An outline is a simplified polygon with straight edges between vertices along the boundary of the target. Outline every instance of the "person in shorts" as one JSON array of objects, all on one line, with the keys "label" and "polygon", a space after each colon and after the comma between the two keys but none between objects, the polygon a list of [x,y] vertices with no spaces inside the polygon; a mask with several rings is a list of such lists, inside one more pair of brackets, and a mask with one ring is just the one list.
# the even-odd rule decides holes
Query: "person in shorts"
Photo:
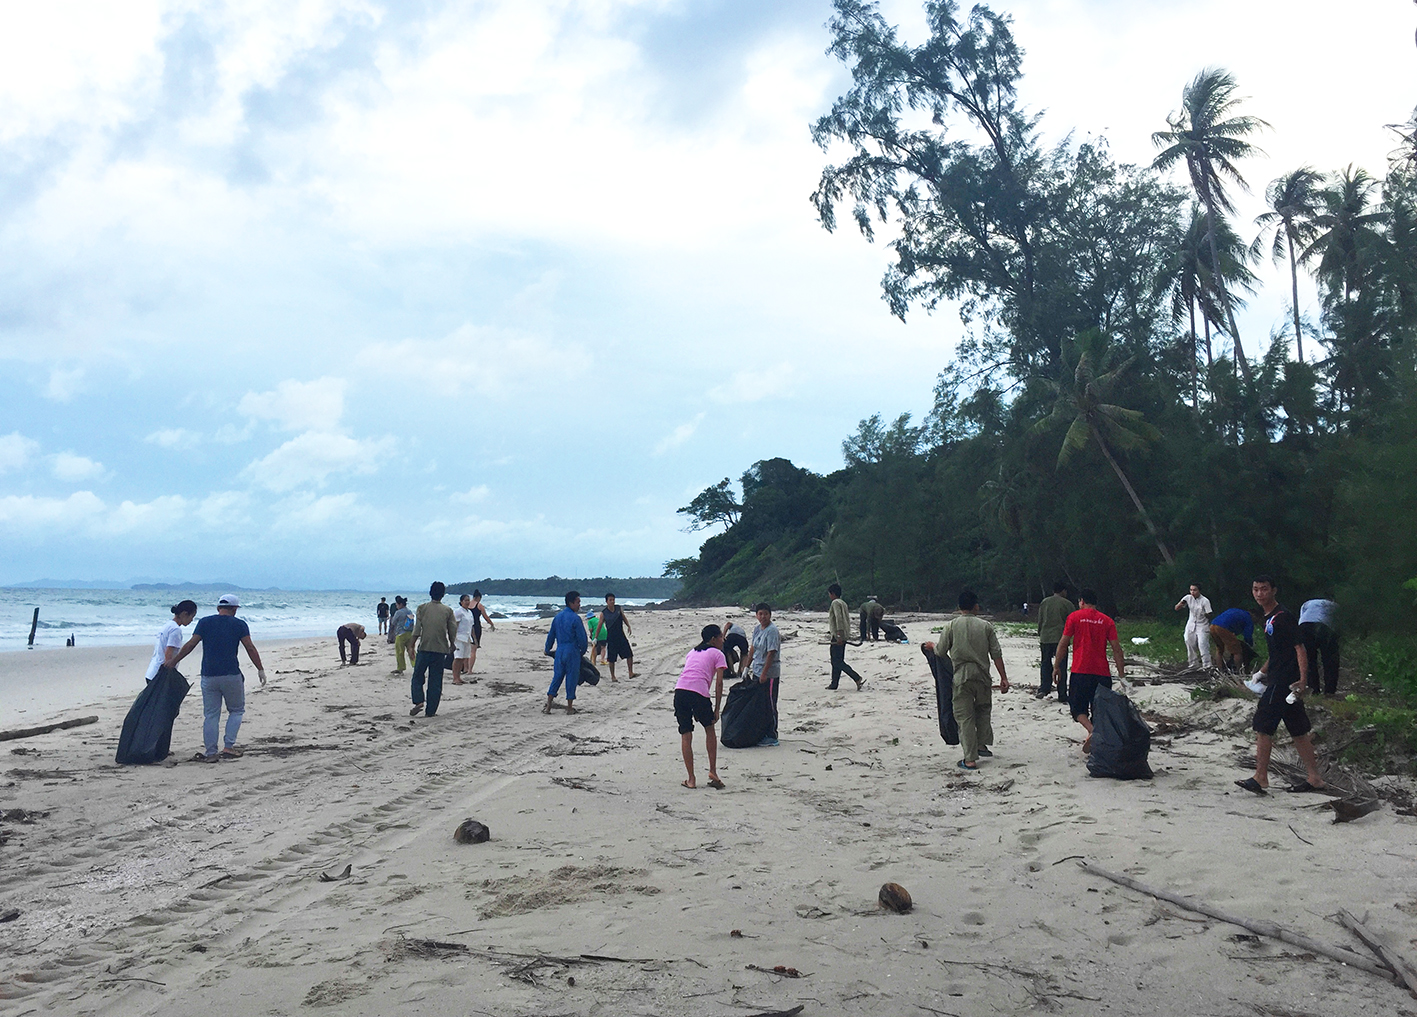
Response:
[{"label": "person in shorts", "polygon": [[745,670],[750,649],[748,633],[730,618],[725,621],[721,629],[724,641],[724,651],[730,670],[734,677],[741,678]]},{"label": "person in shorts", "polygon": [[[704,729],[709,769],[708,786],[718,789],[726,787],[716,772],[717,740],[715,725],[721,714],[723,694],[723,679],[727,664],[723,651],[724,636],[717,625],[708,625],[701,630],[701,642],[688,653],[674,692],[674,710],[681,738],[681,749],[688,776],[681,784],[688,789],[697,788],[692,747],[694,724],[699,723]],[[715,687],[714,701],[709,699],[709,687],[711,679]]]},{"label": "person in shorts", "polygon": [[[1294,615],[1277,602],[1277,586],[1270,575],[1259,575],[1252,581],[1252,595],[1265,614],[1264,629],[1269,658],[1252,679],[1264,685],[1251,725],[1257,736],[1255,774],[1235,784],[1257,795],[1268,794],[1268,768],[1273,746],[1273,738],[1282,722],[1291,736],[1295,748],[1307,771],[1307,780],[1286,790],[1296,793],[1323,791],[1325,784],[1318,770],[1316,754],[1310,734],[1312,726],[1302,699],[1306,686],[1310,662]],[[1288,702],[1292,691],[1294,702]]]},{"label": "person in shorts", "polygon": [[1111,646],[1119,680],[1125,679],[1124,658],[1115,622],[1096,608],[1097,595],[1092,589],[1083,589],[1079,596],[1080,608],[1068,616],[1057,648],[1054,665],[1054,679],[1060,684],[1068,652],[1072,647],[1072,670],[1068,688],[1069,714],[1088,732],[1082,747],[1085,754],[1091,752],[1093,727],[1091,716],[1092,700],[1099,685],[1112,689],[1112,679],[1106,652]]},{"label": "person in shorts", "polygon": [[388,626],[388,620],[391,612],[386,597],[381,597],[379,602],[376,606],[376,614],[378,621],[378,634],[386,634]]},{"label": "person in shorts", "polygon": [[608,641],[608,630],[602,623],[598,612],[592,611],[586,615],[586,622],[591,648],[590,658],[592,665],[598,664],[600,655],[606,652]]}]

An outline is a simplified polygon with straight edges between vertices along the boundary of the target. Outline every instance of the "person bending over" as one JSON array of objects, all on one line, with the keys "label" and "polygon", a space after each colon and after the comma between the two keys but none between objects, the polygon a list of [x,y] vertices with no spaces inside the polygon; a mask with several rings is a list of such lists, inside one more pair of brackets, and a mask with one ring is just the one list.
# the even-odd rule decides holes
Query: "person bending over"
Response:
[{"label": "person bending over", "polygon": [[[688,653],[674,692],[674,711],[681,737],[681,750],[687,773],[683,786],[692,789],[697,788],[692,747],[694,723],[698,722],[704,729],[709,770],[708,785],[719,790],[725,786],[716,772],[717,740],[715,725],[721,715],[724,675],[727,668],[726,659],[722,651],[724,638],[718,626],[709,624],[702,629],[700,643]],[[715,687],[714,701],[709,700],[710,679]]]},{"label": "person bending over", "polygon": [[[349,623],[338,628],[336,632],[342,666],[349,664],[358,664],[361,640],[367,638],[367,633],[363,626],[357,623]],[[350,644],[349,658],[346,657],[346,643]]]}]

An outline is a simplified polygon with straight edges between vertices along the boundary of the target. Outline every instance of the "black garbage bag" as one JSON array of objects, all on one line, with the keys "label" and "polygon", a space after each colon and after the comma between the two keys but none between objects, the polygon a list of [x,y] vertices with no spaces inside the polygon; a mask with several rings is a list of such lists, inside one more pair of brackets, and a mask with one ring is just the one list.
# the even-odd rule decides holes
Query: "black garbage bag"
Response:
[{"label": "black garbage bag", "polygon": [[590,660],[588,655],[583,655],[581,659],[580,670],[578,681],[580,685],[597,686],[601,677],[599,671]]},{"label": "black garbage bag", "polygon": [[1113,778],[1122,780],[1151,779],[1154,775],[1148,763],[1151,731],[1133,704],[1127,697],[1100,685],[1092,702],[1093,725],[1092,748],[1087,765],[1091,776]]},{"label": "black garbage bag", "polygon": [[880,626],[883,639],[892,642],[903,642],[907,640],[907,636],[901,627],[889,621],[881,621]]},{"label": "black garbage bag", "polygon": [[769,684],[750,677],[730,687],[721,718],[720,742],[727,748],[742,748],[755,746],[773,731],[774,717]]},{"label": "black garbage bag", "polygon": [[937,696],[937,712],[941,738],[949,745],[960,745],[959,731],[952,707],[953,686],[953,673],[951,661],[947,658],[940,658],[934,651],[933,646],[927,647],[922,645],[922,650],[934,677]]},{"label": "black garbage bag", "polygon": [[172,668],[164,666],[139,695],[125,718],[115,758],[118,764],[143,765],[162,761],[169,755],[172,728],[190,686],[184,676]]}]

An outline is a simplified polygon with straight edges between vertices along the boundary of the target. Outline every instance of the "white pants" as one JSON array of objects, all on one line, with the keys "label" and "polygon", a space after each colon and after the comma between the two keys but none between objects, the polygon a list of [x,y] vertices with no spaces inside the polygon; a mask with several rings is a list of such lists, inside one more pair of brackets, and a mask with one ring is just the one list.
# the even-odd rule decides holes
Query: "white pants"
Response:
[{"label": "white pants", "polygon": [[1202,627],[1188,621],[1184,635],[1184,639],[1187,651],[1189,667],[1207,666],[1211,663],[1209,622]]}]

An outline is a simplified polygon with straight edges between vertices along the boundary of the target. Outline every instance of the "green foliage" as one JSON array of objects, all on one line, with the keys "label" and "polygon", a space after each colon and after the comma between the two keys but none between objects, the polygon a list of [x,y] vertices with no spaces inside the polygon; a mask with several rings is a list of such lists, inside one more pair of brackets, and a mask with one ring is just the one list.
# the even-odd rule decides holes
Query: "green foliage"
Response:
[{"label": "green foliage", "polygon": [[730,480],[726,477],[718,483],[707,488],[693,499],[689,505],[678,509],[677,513],[687,515],[690,519],[689,530],[694,531],[716,525],[730,527],[738,521],[742,507],[733,494]]},{"label": "green foliage", "polygon": [[[1117,620],[1118,634],[1126,657],[1144,657],[1157,663],[1186,664],[1187,653],[1184,643],[1184,619],[1178,616],[1177,620],[1167,619],[1121,619]],[[1140,646],[1132,642],[1133,638],[1146,638],[1148,642]]]}]

